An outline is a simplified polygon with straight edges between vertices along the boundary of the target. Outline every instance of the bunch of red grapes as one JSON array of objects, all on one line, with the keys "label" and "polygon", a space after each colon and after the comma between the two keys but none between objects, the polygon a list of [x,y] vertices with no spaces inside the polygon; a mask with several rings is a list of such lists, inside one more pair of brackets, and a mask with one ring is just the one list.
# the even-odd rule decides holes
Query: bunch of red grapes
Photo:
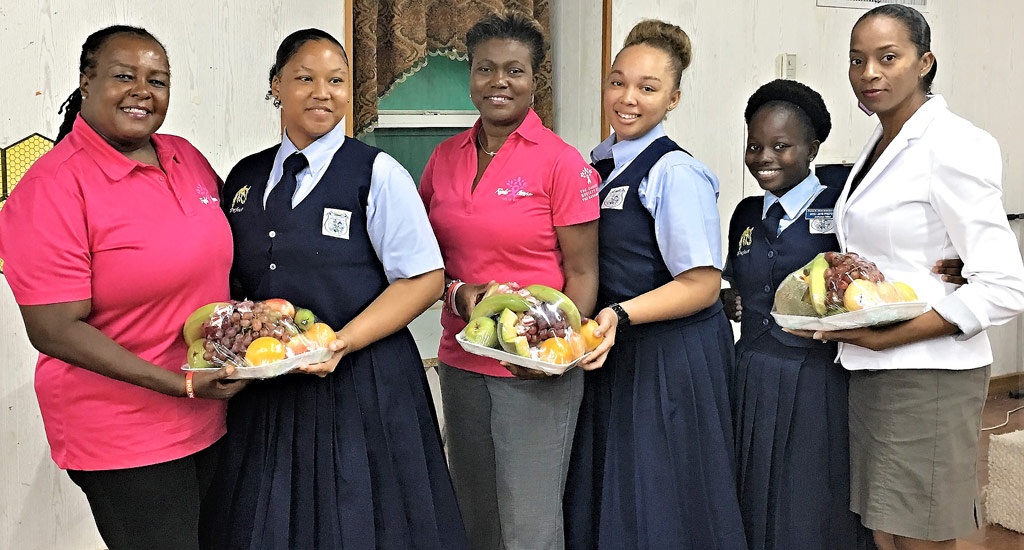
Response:
[{"label": "bunch of red grapes", "polygon": [[238,358],[243,357],[249,345],[257,338],[269,336],[287,344],[293,335],[297,333],[291,318],[271,310],[262,303],[247,300],[216,310],[214,316],[202,324],[202,333],[206,341],[204,359],[212,363],[221,365],[231,362],[238,362]]},{"label": "bunch of red grapes", "polygon": [[826,252],[824,258],[830,266],[824,272],[827,293],[825,301],[826,306],[829,310],[844,309],[844,296],[848,287],[853,280],[861,279],[876,283],[883,282],[885,277],[873,262],[867,260],[852,252],[845,253],[831,252]]},{"label": "bunch of red grapes", "polygon": [[569,326],[568,322],[561,310],[556,305],[540,302],[529,310],[522,318],[519,324],[521,328],[517,332],[525,330],[522,335],[526,336],[530,347],[536,347],[544,340],[554,337],[565,338],[568,332]]}]

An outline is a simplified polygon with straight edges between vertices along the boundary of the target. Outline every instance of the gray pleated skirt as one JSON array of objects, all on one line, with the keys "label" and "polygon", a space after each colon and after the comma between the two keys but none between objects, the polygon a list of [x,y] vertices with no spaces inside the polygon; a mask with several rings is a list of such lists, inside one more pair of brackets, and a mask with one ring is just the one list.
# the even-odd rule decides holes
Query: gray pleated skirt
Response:
[{"label": "gray pleated skirt", "polygon": [[967,370],[903,370],[853,371],[849,382],[851,466],[851,510],[859,514],[865,527],[916,539],[939,541],[968,535],[978,528],[976,462],[982,410],[986,398],[990,367]]}]

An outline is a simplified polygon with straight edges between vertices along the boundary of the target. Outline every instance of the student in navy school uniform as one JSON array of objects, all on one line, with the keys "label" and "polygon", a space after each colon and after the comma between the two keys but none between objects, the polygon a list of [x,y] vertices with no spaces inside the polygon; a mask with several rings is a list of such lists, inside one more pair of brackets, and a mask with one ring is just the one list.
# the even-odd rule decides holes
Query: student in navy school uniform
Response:
[{"label": "student in navy school uniform", "polygon": [[[822,252],[839,250],[832,215],[843,182],[834,188],[822,184],[811,169],[812,161],[831,130],[830,115],[819,93],[792,80],[776,80],[761,87],[749,98],[744,115],[749,131],[743,160],[765,195],[748,197],[739,203],[730,222],[726,268],[723,275],[732,285],[721,293],[730,319],[741,323],[741,336],[737,346],[737,369],[731,381],[741,509],[750,550],[874,549],[872,536],[849,508],[850,491],[847,386],[849,375],[836,361],[836,344],[803,338],[782,331],[770,314],[779,282]],[[962,285],[959,259],[939,261],[933,269],[948,281]]]},{"label": "student in navy school uniform", "polygon": [[[853,549],[872,547],[870,533],[861,526],[856,515],[849,510],[849,468],[846,371],[834,362],[837,345],[806,339],[782,331],[770,314],[776,290],[782,280],[821,252],[839,249],[831,212],[841,189],[820,184],[810,165],[831,129],[830,115],[820,95],[809,87],[791,80],[776,80],[762,86],[749,98],[744,115],[749,128],[744,157],[746,166],[766,194],[748,197],[739,203],[730,222],[725,277],[732,287],[721,291],[731,317],[741,323],[741,337],[737,345],[737,369],[731,382],[741,509],[750,550]],[[741,296],[742,315],[735,308],[736,296]]]},{"label": "student in navy school uniform", "polygon": [[587,372],[564,502],[568,548],[581,549],[671,548],[677,550],[741,550],[746,548],[734,479],[733,439],[726,377],[733,364],[733,334],[718,298],[721,285],[722,249],[717,203],[718,180],[705,165],[692,157],[666,136],[661,120],[680,103],[679,77],[691,59],[690,39],[678,26],[651,20],[635,25],[617,56],[604,86],[603,103],[615,133],[591,152],[603,180],[601,187],[599,312],[596,317],[605,340],[584,367]]},{"label": "student in navy school uniform", "polygon": [[344,135],[343,118],[348,106],[350,66],[341,43],[325,32],[310,28],[290,34],[279,47],[271,87],[286,130],[281,144],[241,160],[228,176],[222,200],[235,239],[234,298],[264,299],[280,297],[312,310],[338,332],[332,359],[296,373],[252,383],[230,403],[222,460],[203,515],[203,543],[210,548],[285,549],[456,549],[467,547],[421,360],[407,324],[442,295],[443,273],[440,253],[411,176],[391,156]]}]

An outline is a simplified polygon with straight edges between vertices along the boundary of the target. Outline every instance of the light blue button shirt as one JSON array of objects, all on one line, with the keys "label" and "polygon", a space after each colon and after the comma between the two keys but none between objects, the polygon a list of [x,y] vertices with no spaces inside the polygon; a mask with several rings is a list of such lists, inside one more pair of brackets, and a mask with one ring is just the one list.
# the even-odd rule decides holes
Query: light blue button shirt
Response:
[{"label": "light blue button shirt", "polygon": [[825,186],[821,184],[812,170],[807,177],[798,184],[790,189],[780,198],[770,192],[765,192],[762,214],[762,221],[766,216],[768,209],[777,202],[781,203],[786,215],[779,221],[779,235],[797,219],[801,216],[819,194],[825,190]]},{"label": "light blue button shirt", "polygon": [[[721,269],[723,265],[720,220],[717,204],[719,185],[717,178],[707,166],[682,151],[672,151],[661,157],[638,186],[640,201],[654,218],[656,240],[667,267],[674,276],[696,267],[709,266]],[[592,161],[613,157],[616,166],[602,186],[614,185],[614,180],[642,152],[654,141],[666,135],[662,124],[658,124],[645,135],[633,140],[627,140],[616,143],[614,133],[591,152]]]},{"label": "light blue button shirt", "polygon": [[[440,251],[413,179],[405,168],[392,157],[382,152],[376,156],[372,168],[367,207],[367,230],[373,247],[384,268],[389,282],[412,277],[444,267]],[[331,131],[318,139],[301,151],[307,158],[309,165],[298,174],[296,190],[292,198],[293,208],[304,200],[321,181],[335,155],[345,141],[345,125],[340,123]],[[281,145],[276,155],[263,199],[264,207],[268,196],[283,174],[283,162],[290,155],[298,150],[285,133]]]}]

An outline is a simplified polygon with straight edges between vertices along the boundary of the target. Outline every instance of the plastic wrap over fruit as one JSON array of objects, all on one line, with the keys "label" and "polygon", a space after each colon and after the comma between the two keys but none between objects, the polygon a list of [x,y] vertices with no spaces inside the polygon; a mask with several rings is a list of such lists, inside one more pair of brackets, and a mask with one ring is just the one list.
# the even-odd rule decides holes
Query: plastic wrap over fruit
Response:
[{"label": "plastic wrap over fruit", "polygon": [[[492,285],[470,314],[470,321],[457,338],[467,351],[507,361],[511,363],[556,374],[575,364],[584,354],[594,349],[601,341],[593,335],[597,325],[595,321],[582,319],[576,305],[560,291],[544,285],[522,286],[514,282]],[[486,350],[499,350],[504,353],[494,353]]]},{"label": "plastic wrap over fruit", "polygon": [[302,308],[297,309],[288,301],[280,298],[261,301],[217,302],[200,307],[189,316],[183,326],[183,336],[188,346],[185,370],[196,370],[221,367],[230,363],[238,369],[240,378],[276,376],[300,366],[325,361],[331,354],[326,345],[337,336],[333,329],[318,319],[312,311]]},{"label": "plastic wrap over fruit", "polygon": [[818,255],[807,264],[785,278],[776,291],[773,312],[793,316],[822,317],[862,310],[882,305],[917,301],[916,292],[906,283],[888,281],[874,263],[855,253],[824,252]]}]

